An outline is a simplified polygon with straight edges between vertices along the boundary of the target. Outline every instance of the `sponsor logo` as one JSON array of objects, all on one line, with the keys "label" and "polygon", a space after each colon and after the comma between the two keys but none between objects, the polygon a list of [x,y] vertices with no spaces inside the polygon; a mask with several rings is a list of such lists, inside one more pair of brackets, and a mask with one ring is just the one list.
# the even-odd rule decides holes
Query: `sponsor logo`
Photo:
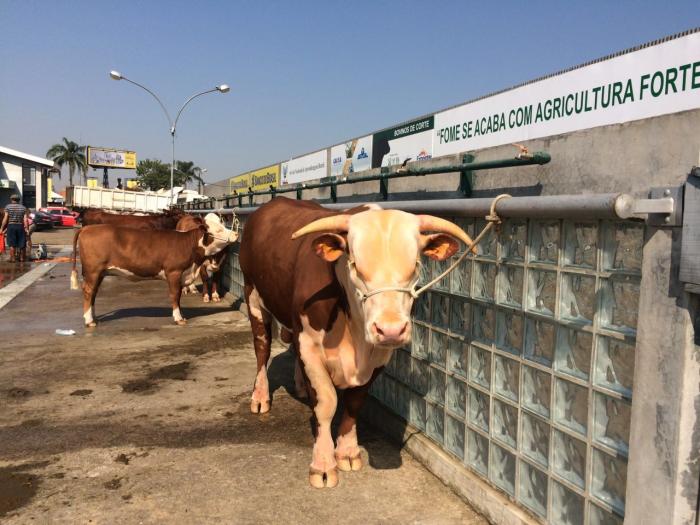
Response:
[{"label": "sponsor logo", "polygon": [[343,157],[338,156],[340,157],[335,157],[332,159],[332,163],[334,167],[335,166],[343,163],[344,160]]},{"label": "sponsor logo", "polygon": [[368,158],[368,154],[365,152],[365,148],[363,147],[362,147],[360,152],[357,157],[358,160]]},{"label": "sponsor logo", "polygon": [[432,156],[425,151],[426,150],[421,150],[418,154],[416,158],[416,160],[421,160],[430,159]]}]

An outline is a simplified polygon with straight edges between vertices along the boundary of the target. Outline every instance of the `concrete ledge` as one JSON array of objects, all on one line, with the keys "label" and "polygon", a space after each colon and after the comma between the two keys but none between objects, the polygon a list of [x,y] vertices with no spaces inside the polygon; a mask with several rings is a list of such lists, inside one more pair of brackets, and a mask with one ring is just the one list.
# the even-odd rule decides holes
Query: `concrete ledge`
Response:
[{"label": "concrete ledge", "polygon": [[362,418],[393,440],[398,442],[431,472],[494,525],[538,525],[543,522],[531,515],[509,500],[501,493],[471,472],[457,460],[449,455],[414,427],[408,424],[373,398],[369,397],[362,413]]}]

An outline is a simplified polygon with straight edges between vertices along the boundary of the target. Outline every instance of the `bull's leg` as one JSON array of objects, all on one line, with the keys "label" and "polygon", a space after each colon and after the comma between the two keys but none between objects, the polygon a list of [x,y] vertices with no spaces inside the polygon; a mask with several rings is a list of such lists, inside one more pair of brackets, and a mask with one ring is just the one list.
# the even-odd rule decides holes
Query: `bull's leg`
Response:
[{"label": "bull's leg", "polygon": [[319,355],[320,350],[312,343],[305,343],[301,335],[299,345],[304,375],[307,382],[307,388],[314,413],[314,429],[315,439],[309,473],[309,482],[314,488],[334,487],[338,484],[337,464],[335,458],[333,441],[331,431],[331,423],[337,407],[337,397],[335,387]]},{"label": "bull's leg", "polygon": [[295,370],[294,374],[295,390],[297,397],[301,399],[305,399],[309,397],[305,378],[303,373],[301,361],[298,355],[295,360]]},{"label": "bull's leg", "polygon": [[100,273],[90,274],[83,273],[83,295],[84,299],[83,306],[85,327],[95,327],[96,323],[94,317],[94,305],[96,296],[103,277]]},{"label": "bull's leg", "polygon": [[171,302],[173,314],[173,318],[176,324],[181,325],[181,326],[186,324],[186,320],[182,315],[180,309],[180,302],[182,290],[181,284],[182,274],[181,272],[172,272],[167,275],[167,279],[169,290],[169,294]]},{"label": "bull's leg", "polygon": [[357,435],[356,426],[359,413],[365,401],[371,385],[374,380],[381,370],[381,368],[375,370],[369,382],[363,386],[345,389],[343,398],[344,410],[339,428],[335,455],[339,469],[343,471],[356,471],[361,469],[363,465],[357,440]]},{"label": "bull's leg", "polygon": [[267,367],[271,350],[271,318],[268,312],[264,310],[260,296],[254,286],[245,285],[245,295],[254,343],[257,365],[257,370],[251,402],[251,413],[267,413],[270,409],[270,397]]},{"label": "bull's leg", "polygon": [[212,292],[211,294],[211,298],[213,302],[221,302],[221,299],[218,293],[218,277],[216,273],[212,276],[211,281],[211,288]]},{"label": "bull's leg", "polygon": [[203,286],[202,290],[203,296],[203,302],[208,303],[210,299],[209,298],[209,277],[205,265],[201,265],[199,269],[199,275]]}]

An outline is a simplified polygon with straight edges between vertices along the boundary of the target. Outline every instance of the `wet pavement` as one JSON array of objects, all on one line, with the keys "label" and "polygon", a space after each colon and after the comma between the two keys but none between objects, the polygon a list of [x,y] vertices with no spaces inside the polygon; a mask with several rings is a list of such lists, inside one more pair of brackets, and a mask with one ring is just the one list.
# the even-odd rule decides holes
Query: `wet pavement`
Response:
[{"label": "wet pavement", "polygon": [[[227,304],[202,303],[199,297],[183,297],[183,314],[190,320],[186,328],[173,325],[164,282],[155,281],[137,283],[106,277],[96,303],[97,329],[82,328],[81,293],[69,290],[69,264],[59,264],[0,310],[0,522],[5,523],[339,523],[487,523],[409,455],[364,423],[359,428],[366,468],[356,473],[341,473],[338,488],[318,490],[308,486],[307,476],[311,453],[310,409],[293,395],[293,359],[289,352],[276,342],[269,368],[273,403],[270,414],[250,415],[249,402],[256,366],[248,322]],[[54,335],[57,328],[75,329],[76,336]]]}]

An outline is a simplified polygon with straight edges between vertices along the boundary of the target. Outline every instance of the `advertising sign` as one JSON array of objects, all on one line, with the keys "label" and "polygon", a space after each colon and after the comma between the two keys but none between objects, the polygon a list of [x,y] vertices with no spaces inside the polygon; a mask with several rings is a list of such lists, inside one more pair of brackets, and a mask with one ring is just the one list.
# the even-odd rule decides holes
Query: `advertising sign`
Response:
[{"label": "advertising sign", "polygon": [[251,187],[253,191],[269,190],[270,186],[276,187],[279,186],[280,165],[274,165],[249,172],[233,177],[229,181],[229,193],[233,193],[234,191],[246,193]]},{"label": "advertising sign", "polygon": [[344,176],[371,168],[372,152],[372,143],[373,137],[371,135],[352,140],[340,145],[333,146],[331,149],[331,176],[335,177]]},{"label": "advertising sign", "polygon": [[132,169],[136,169],[136,155],[134,151],[129,151],[95,147],[88,146],[87,151],[87,163],[92,167],[104,167],[111,168]]},{"label": "advertising sign", "polygon": [[138,180],[136,179],[127,179],[126,182],[126,188],[129,189],[134,189],[138,188]]},{"label": "advertising sign", "polygon": [[412,161],[428,159],[433,156],[432,142],[433,136],[434,116],[406,123],[400,126],[381,131],[373,135],[372,159],[371,167],[374,168],[401,164],[408,159]]},{"label": "advertising sign", "polygon": [[565,133],[600,126],[627,122],[700,107],[700,32],[689,35],[621,55],[435,114],[433,154],[438,156]]},{"label": "advertising sign", "polygon": [[311,180],[323,178],[328,176],[327,161],[327,154],[328,150],[326,149],[285,162],[281,166],[282,174],[281,184],[291,184]]},{"label": "advertising sign", "polygon": [[249,175],[246,173],[229,179],[229,193],[233,193],[234,191],[241,192],[247,192],[249,187],[250,179]]}]

